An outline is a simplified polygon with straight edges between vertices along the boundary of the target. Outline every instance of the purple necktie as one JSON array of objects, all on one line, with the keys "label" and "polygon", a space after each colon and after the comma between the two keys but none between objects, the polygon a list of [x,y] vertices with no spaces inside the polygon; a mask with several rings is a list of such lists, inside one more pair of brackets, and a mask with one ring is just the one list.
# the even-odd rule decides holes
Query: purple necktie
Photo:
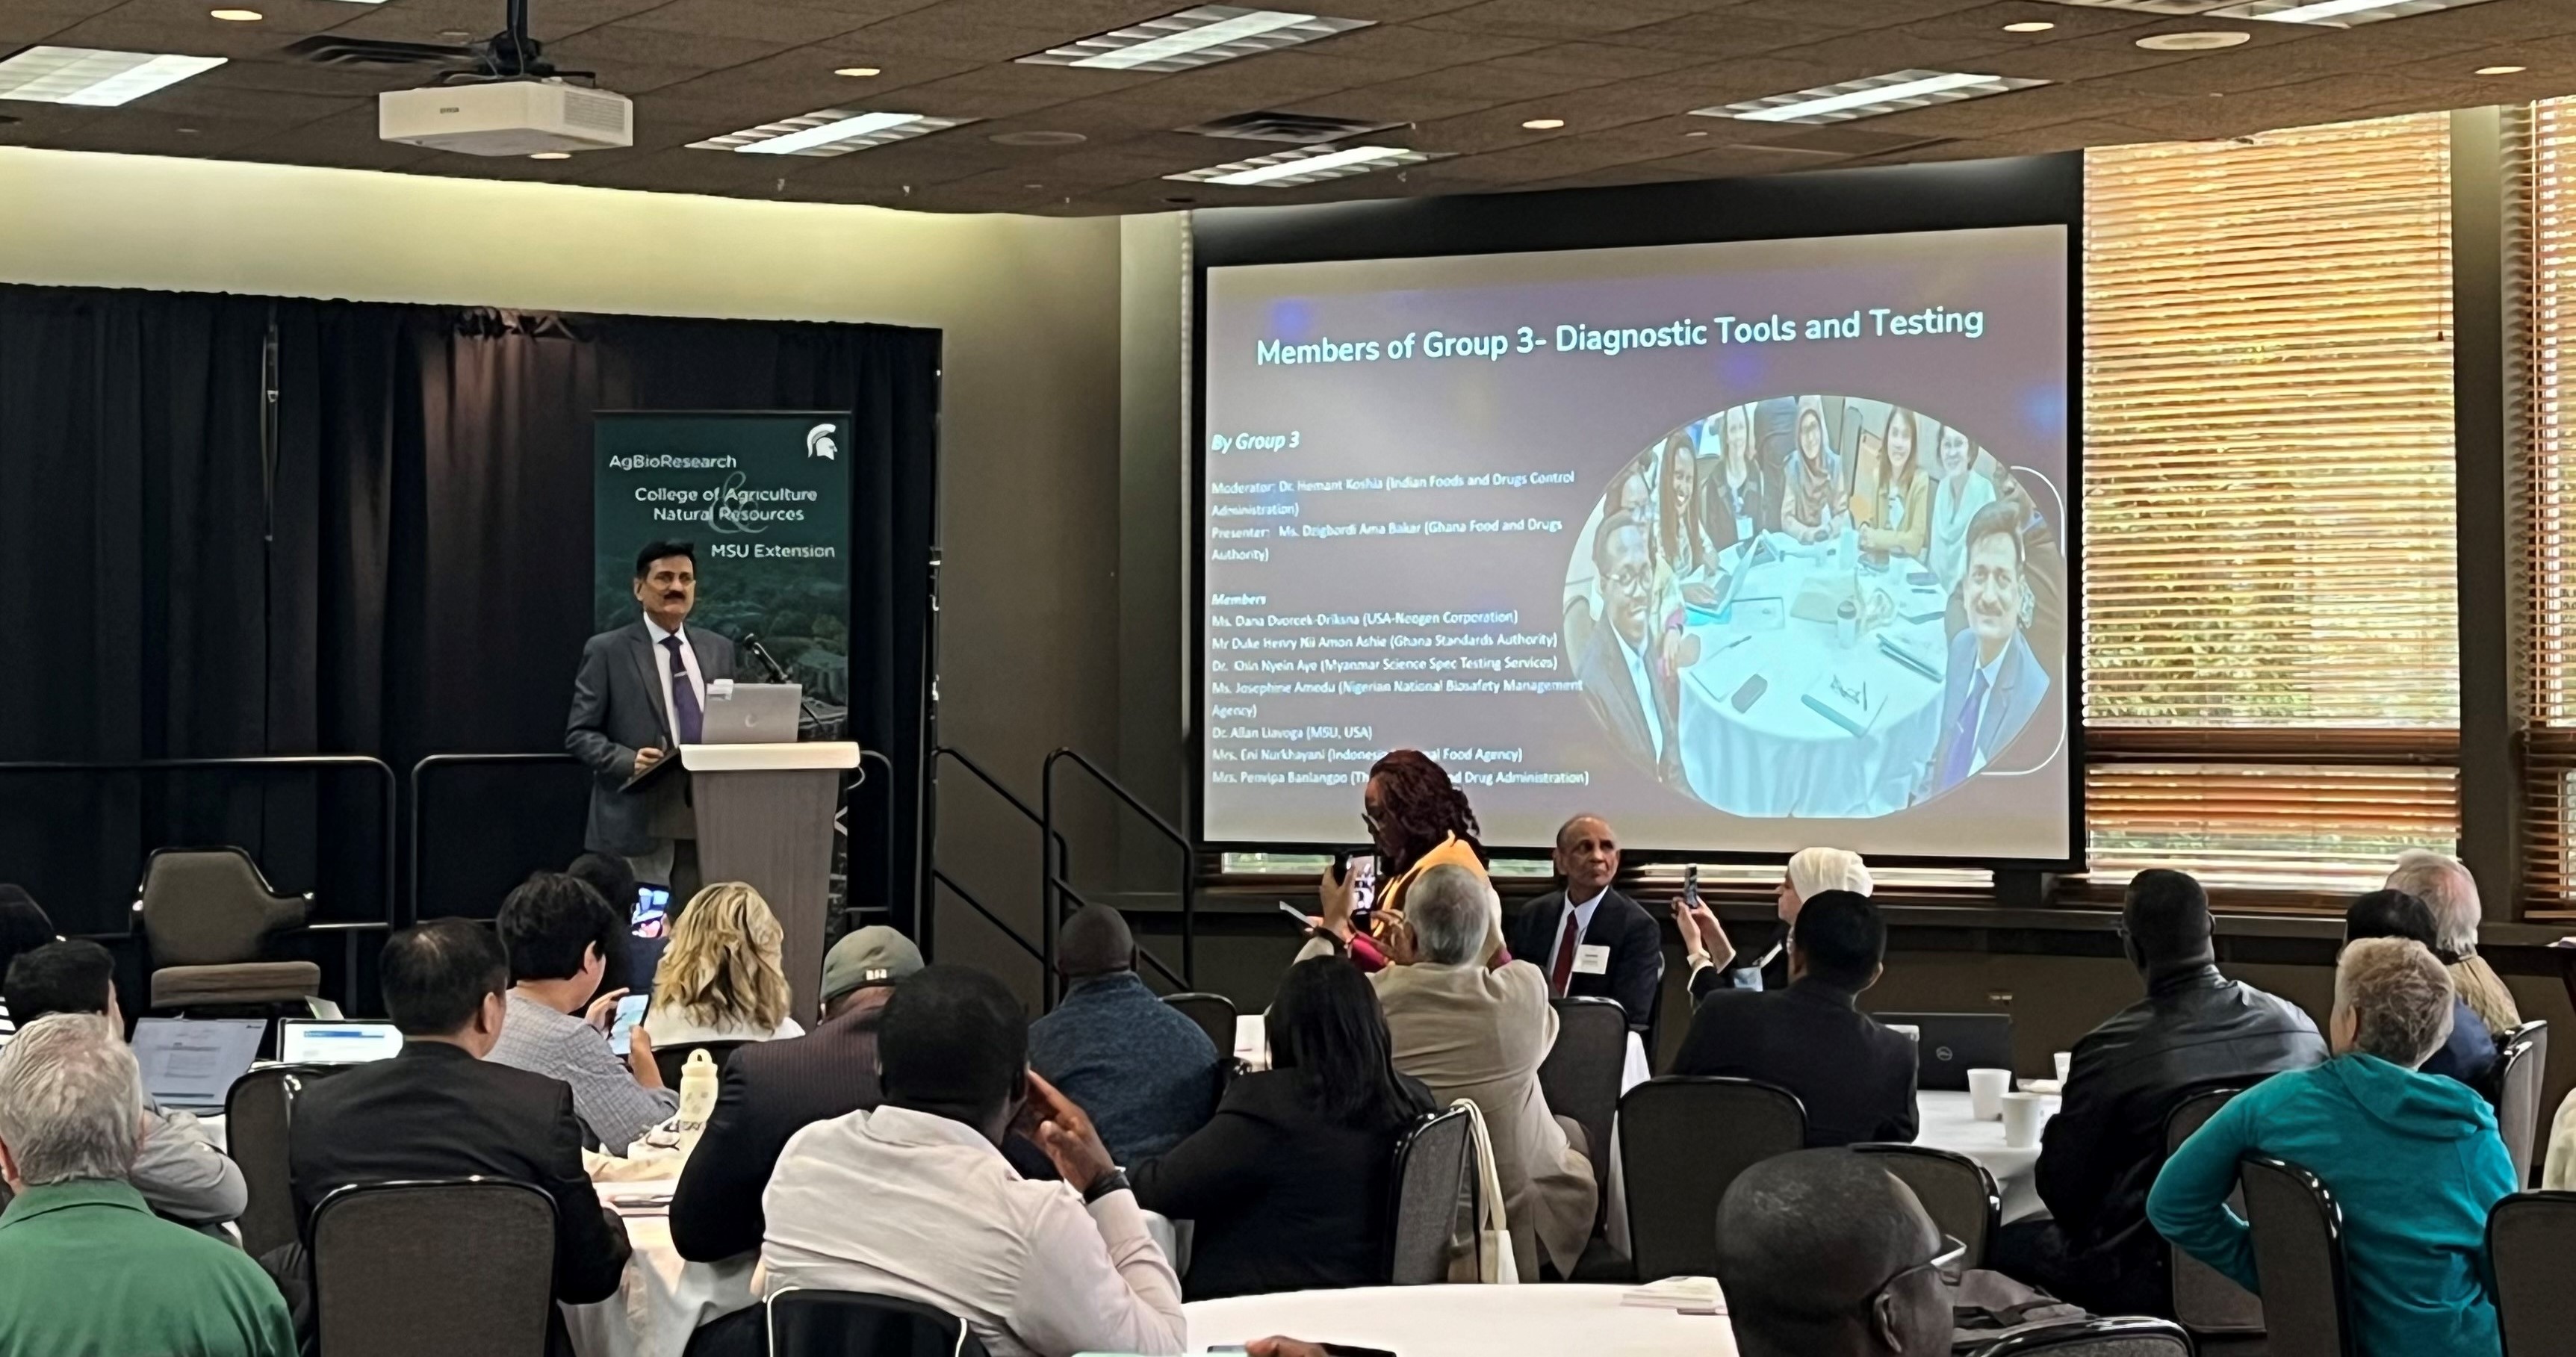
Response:
[{"label": "purple necktie", "polygon": [[1976,672],[1952,736],[1952,744],[1942,772],[1942,786],[1953,786],[1967,778],[1973,766],[1984,701],[1988,688],[1985,672],[1981,669]]},{"label": "purple necktie", "polygon": [[676,636],[666,636],[661,643],[669,652],[670,688],[679,741],[683,744],[693,745],[701,743],[702,727],[702,712],[695,690],[690,681],[682,652],[682,641]]}]

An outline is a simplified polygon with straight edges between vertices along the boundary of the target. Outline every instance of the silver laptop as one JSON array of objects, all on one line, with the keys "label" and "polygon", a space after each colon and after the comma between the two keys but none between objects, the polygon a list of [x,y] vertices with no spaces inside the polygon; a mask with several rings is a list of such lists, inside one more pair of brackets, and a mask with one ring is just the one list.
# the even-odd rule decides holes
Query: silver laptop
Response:
[{"label": "silver laptop", "polygon": [[230,1087],[252,1066],[267,1027],[265,1018],[179,1019],[146,1017],[138,1021],[132,1044],[145,1090],[163,1109],[205,1113],[222,1111]]},{"label": "silver laptop", "polygon": [[714,745],[794,742],[798,739],[801,710],[801,685],[791,684],[755,684],[733,683],[728,693],[711,689],[702,717],[701,738],[703,744]]},{"label": "silver laptop", "polygon": [[284,1064],[351,1064],[389,1058],[400,1053],[404,1039],[393,1023],[374,1021],[321,1021],[287,1020],[281,1024],[279,1059]]}]

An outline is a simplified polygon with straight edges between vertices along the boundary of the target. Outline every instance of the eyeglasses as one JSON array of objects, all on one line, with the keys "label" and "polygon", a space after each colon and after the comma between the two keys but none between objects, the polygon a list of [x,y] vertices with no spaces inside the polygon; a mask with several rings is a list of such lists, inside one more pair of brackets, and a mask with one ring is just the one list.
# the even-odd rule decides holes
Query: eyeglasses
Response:
[{"label": "eyeglasses", "polygon": [[1964,1263],[1967,1253],[1966,1244],[1946,1234],[1941,1237],[1941,1251],[1926,1261],[1904,1268],[1893,1274],[1872,1293],[1863,1304],[1863,1313],[1874,1312],[1880,1300],[1915,1273],[1929,1270],[1945,1274]]}]

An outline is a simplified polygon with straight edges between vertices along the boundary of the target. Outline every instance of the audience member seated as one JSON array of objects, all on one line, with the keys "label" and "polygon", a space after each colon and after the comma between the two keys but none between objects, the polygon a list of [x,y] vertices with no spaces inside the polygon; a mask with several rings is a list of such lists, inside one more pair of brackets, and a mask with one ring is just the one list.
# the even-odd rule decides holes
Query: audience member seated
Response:
[{"label": "audience member seated", "polygon": [[1335,957],[1316,957],[1292,966],[1272,1001],[1266,1024],[1273,1068],[1236,1079],[1213,1119],[1167,1154],[1132,1169],[1136,1195],[1143,1208],[1194,1223],[1191,1267],[1185,1282],[1189,1299],[1384,1284],[1394,1149],[1404,1130],[1435,1106],[1428,1090],[1393,1066],[1387,1025],[1372,985],[1354,968]]},{"label": "audience member seated", "polygon": [[1768,1159],[1745,1170],[1730,1187],[1719,1205],[1717,1274],[1741,1357],[1938,1357],[1953,1350],[1952,1308],[1939,1270],[1954,1254],[1910,1189],[1883,1169],[1845,1149],[1813,1149]]},{"label": "audience member seated", "polygon": [[[163,1110],[148,1093],[142,1095],[143,1138],[140,1150],[124,1177],[155,1213],[186,1225],[212,1230],[239,1217],[248,1202],[246,1183],[238,1166],[212,1140],[193,1114]],[[0,985],[10,1012],[27,1024],[56,1013],[105,1016],[119,1035],[126,1030],[113,985],[114,961],[97,943],[78,940],[47,944],[15,958]]]},{"label": "audience member seated", "polygon": [[2438,940],[2433,950],[2450,971],[2457,991],[2492,1033],[2508,1032],[2523,1022],[2505,982],[2476,952],[2482,909],[2476,879],[2459,859],[2437,852],[2419,849],[2402,852],[2384,888],[2410,894],[2425,902],[2433,914]]},{"label": "audience member seated", "polygon": [[792,1002],[782,960],[784,930],[760,894],[747,884],[736,882],[707,885],[689,903],[669,932],[669,944],[661,959],[643,1027],[653,1047],[668,1047],[712,1042],[755,1041],[802,1036],[805,1029],[788,1013]]},{"label": "audience member seated", "polygon": [[1620,865],[1620,850],[1612,829],[1602,817],[1580,814],[1559,827],[1553,858],[1565,887],[1538,898],[1523,910],[1508,941],[1513,954],[1546,968],[1551,996],[1607,997],[1621,1003],[1632,1031],[1644,1037],[1652,1021],[1663,969],[1660,934],[1653,917],[1628,896],[1610,887]]},{"label": "audience member seated", "polygon": [[1857,995],[1874,985],[1882,972],[1887,930],[1874,903],[1856,894],[1832,889],[1806,899],[1790,944],[1789,985],[1772,992],[1720,989],[1700,1003],[1671,1072],[1679,1075],[1744,1077],[1776,1085],[1796,1094],[1806,1110],[1808,1147],[1829,1147],[1864,1141],[1912,1142],[1918,1129],[1915,1090],[1918,1060],[1914,1042],[1856,1009]]},{"label": "audience member seated", "polygon": [[566,874],[591,886],[608,906],[609,916],[617,922],[612,936],[601,939],[605,964],[601,984],[603,990],[633,991],[639,984],[649,989],[660,954],[667,945],[669,918],[664,919],[663,933],[650,939],[636,937],[632,922],[640,891],[631,866],[624,857],[602,852],[584,852],[566,868]]},{"label": "audience member seated", "polygon": [[0,1058],[0,1174],[14,1196],[0,1218],[0,1357],[123,1357],[127,1354],[185,1354],[189,1357],[293,1357],[297,1346],[287,1309],[276,1288],[240,1250],[154,1216],[126,1174],[139,1155],[147,1117],[136,1060],[112,1019],[76,1013],[28,1020]]},{"label": "audience member seated", "polygon": [[2125,953],[2144,979],[2146,995],[2076,1042],[2060,1112],[2046,1125],[2035,1185],[2052,1218],[2015,1223],[1999,1233],[1990,1266],[2099,1313],[2170,1314],[2169,1256],[2146,1216],[2147,1193],[2165,1159],[2165,1122],[2184,1101],[2203,1090],[2249,1085],[2278,1072],[2312,1067],[2327,1056],[2326,1046],[2308,1015],[2281,999],[2224,976],[2216,968],[2209,908],[2200,883],[2183,873],[2154,869],[2134,876],[2124,895],[2121,929]]},{"label": "audience member seated", "polygon": [[1362,817],[1376,850],[1378,879],[1373,910],[1364,929],[1355,928],[1352,883],[1338,871],[1329,869],[1319,884],[1320,926],[1347,945],[1352,960],[1364,970],[1374,971],[1387,964],[1386,937],[1403,919],[1408,891],[1424,872],[1443,865],[1458,865],[1483,879],[1487,871],[1476,819],[1469,803],[1441,766],[1416,749],[1391,750],[1373,765],[1363,791]]},{"label": "audience member seated", "polygon": [[2247,1225],[2225,1204],[2246,1154],[2272,1155],[2316,1174],[2340,1206],[2347,1287],[2346,1316],[2354,1352],[2370,1357],[2494,1357],[2501,1349],[2483,1238],[2490,1209],[2518,1186],[2492,1111],[2482,1096],[2453,1080],[2419,1073],[2416,1067],[2442,1044],[2456,992],[2434,954],[2405,938],[2371,938],[2348,944],[2339,958],[2330,1031],[2334,1057],[2318,1067],[2281,1073],[2233,1099],[2172,1154],[2147,1199],[2150,1219],[2169,1240],[2251,1290],[2261,1291]]},{"label": "audience member seated", "polygon": [[1827,891],[1842,891],[1864,897],[1872,895],[1875,885],[1861,856],[1846,850],[1812,847],[1790,856],[1777,895],[1777,913],[1782,925],[1775,944],[1762,956],[1738,965],[1737,951],[1713,911],[1677,898],[1671,908],[1689,963],[1688,990],[1695,1002],[1720,988],[1779,989],[1790,983],[1787,967],[1788,945],[1804,901]]},{"label": "audience member seated", "polygon": [[[2345,942],[2381,937],[2397,937],[2414,941],[2441,957],[2433,914],[2424,901],[2399,890],[2383,890],[2360,895],[2346,911]],[[2422,1064],[2421,1073],[2450,1077],[2482,1090],[2498,1055],[2495,1039],[2479,1015],[2456,991],[2456,968],[2451,1030],[2442,1047]]]},{"label": "audience member seated", "polygon": [[[8,968],[17,956],[58,940],[52,923],[44,911],[24,889],[13,884],[0,883],[0,977],[5,977]],[[4,1003],[0,1003],[0,1047],[4,1047],[16,1029]]]},{"label": "audience member seated", "polygon": [[[1542,973],[1526,960],[1489,965],[1500,946],[1499,902],[1487,880],[1461,864],[1445,864],[1421,873],[1408,893],[1405,920],[1388,938],[1393,965],[1371,976],[1389,1027],[1395,1068],[1419,1080],[1442,1106],[1463,1098],[1476,1102],[1489,1128],[1520,1278],[1536,1280],[1542,1259],[1570,1277],[1592,1227],[1598,1199],[1595,1175],[1580,1125],[1551,1113],[1536,1075],[1559,1030]],[[1329,936],[1310,941],[1298,961],[1329,952]]]},{"label": "audience member seated", "polygon": [[537,872],[508,895],[495,923],[510,966],[509,1017],[488,1057],[491,1061],[563,1081],[571,1087],[575,1110],[601,1150],[621,1157],[638,1137],[676,1110],[677,1094],[663,1085],[644,1026],[635,1026],[622,1063],[604,1041],[622,991],[597,992],[605,961],[600,939],[607,906],[590,887],[564,874]]},{"label": "audience member seated", "polygon": [[[582,1128],[566,1084],[488,1059],[519,1007],[503,997],[509,969],[501,946],[480,923],[445,918],[400,931],[388,938],[380,962],[382,995],[389,1017],[406,1039],[399,1053],[305,1085],[289,1126],[289,1162],[298,1217],[309,1225],[313,1209],[334,1190],[354,1184],[479,1176],[526,1183],[545,1191],[556,1205],[553,1296],[567,1303],[592,1303],[617,1294],[630,1250],[622,1221],[601,1205],[582,1164]],[[293,1282],[305,1274],[299,1258],[269,1258],[271,1273]],[[550,1336],[550,1352],[570,1352],[559,1323]]]},{"label": "audience member seated", "polygon": [[[994,977],[958,966],[929,966],[898,984],[880,1022],[877,1049],[883,1104],[808,1126],[791,1139],[766,1192],[762,1273],[767,1294],[802,1287],[891,1295],[933,1306],[962,1319],[996,1357],[1068,1357],[1075,1352],[1181,1353],[1186,1329],[1177,1276],[1149,1234],[1129,1184],[1081,1109],[1027,1069],[1028,1028],[1019,1000]],[[997,1147],[1020,1121],[1061,1174],[1062,1182],[1031,1182],[1012,1171]]]},{"label": "audience member seated", "polygon": [[765,1228],[761,1196],[790,1137],[807,1125],[879,1105],[877,1051],[880,1020],[895,987],[924,967],[917,948],[893,928],[871,925],[838,940],[825,955],[822,984],[825,1018],[812,1032],[797,1038],[760,1044],[737,1051],[722,1070],[716,1106],[682,1171],[671,1206],[670,1224],[674,1245],[686,1259],[713,1262],[758,1249]]},{"label": "audience member seated", "polygon": [[1136,946],[1124,918],[1109,905],[1089,904],[1061,925],[1055,964],[1069,987],[1055,1008],[1028,1026],[1030,1067],[1088,1111],[1115,1160],[1129,1164],[1168,1151],[1209,1121],[1221,1089],[1220,1061],[1227,1059],[1194,1021],[1155,996],[1135,969]]}]

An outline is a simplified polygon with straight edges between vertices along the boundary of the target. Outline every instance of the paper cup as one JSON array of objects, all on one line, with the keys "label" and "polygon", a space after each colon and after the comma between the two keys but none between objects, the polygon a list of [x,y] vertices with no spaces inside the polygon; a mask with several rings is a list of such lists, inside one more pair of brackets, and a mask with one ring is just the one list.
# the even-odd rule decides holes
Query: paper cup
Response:
[{"label": "paper cup", "polygon": [[2013,1075],[2008,1069],[1974,1068],[1966,1071],[1973,1113],[1976,1120],[1991,1121],[2000,1118],[2003,1098],[2011,1088]]},{"label": "paper cup", "polygon": [[2057,1079],[2061,1087],[2071,1078],[2071,1066],[2072,1056],[2071,1052],[2060,1051],[2053,1054]]},{"label": "paper cup", "polygon": [[2027,1092],[2011,1092],[2001,1095],[2000,1104],[2006,1146],[2010,1148],[2032,1148],[2039,1144],[2042,1127],[2054,1110],[2054,1099],[2042,1094]]},{"label": "paper cup", "polygon": [[1920,1038],[1920,1031],[1919,1026],[1908,1024],[1886,1024],[1889,1030],[1919,1044]]}]

